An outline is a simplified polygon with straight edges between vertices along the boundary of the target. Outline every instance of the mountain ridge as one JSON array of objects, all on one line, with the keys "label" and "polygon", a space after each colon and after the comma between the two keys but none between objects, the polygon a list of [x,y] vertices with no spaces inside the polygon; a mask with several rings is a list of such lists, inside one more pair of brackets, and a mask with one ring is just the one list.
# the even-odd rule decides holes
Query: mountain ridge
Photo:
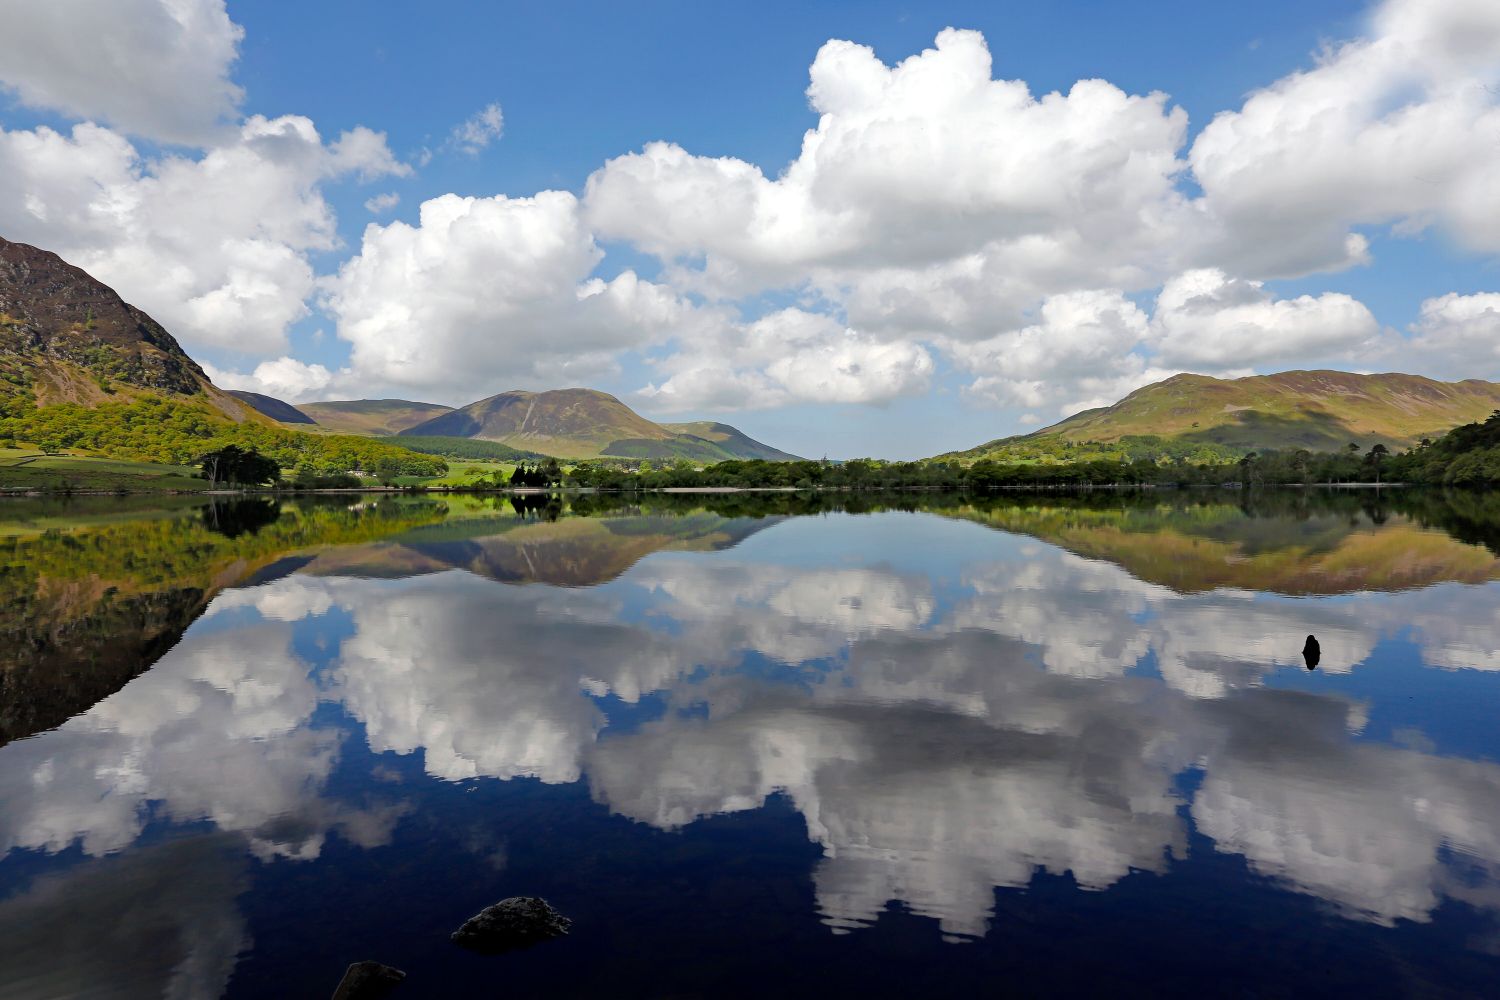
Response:
[{"label": "mountain ridge", "polygon": [[709,462],[738,458],[768,458],[785,461],[796,457],[755,440],[729,425],[708,421],[662,425],[645,418],[611,394],[592,389],[577,387],[539,392],[513,390],[492,395],[400,431],[398,435],[470,438],[495,442],[515,448],[571,459],[610,457],[668,461],[680,459]]},{"label": "mountain ridge", "polygon": [[452,411],[452,407],[441,404],[391,398],[381,399],[329,400],[297,404],[297,409],[311,418],[317,425],[336,432],[381,436],[394,435],[425,421]]}]

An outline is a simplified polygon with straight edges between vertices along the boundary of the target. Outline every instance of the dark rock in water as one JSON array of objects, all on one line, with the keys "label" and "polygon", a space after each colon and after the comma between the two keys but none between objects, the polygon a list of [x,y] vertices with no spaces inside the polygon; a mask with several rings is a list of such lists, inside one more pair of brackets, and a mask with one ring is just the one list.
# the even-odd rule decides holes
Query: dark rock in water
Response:
[{"label": "dark rock in water", "polygon": [[1303,655],[1306,666],[1309,671],[1314,670],[1319,664],[1321,657],[1320,644],[1314,635],[1308,635],[1303,650]]},{"label": "dark rock in water", "polygon": [[459,945],[482,954],[496,954],[529,947],[542,941],[568,934],[572,921],[560,914],[545,901],[536,897],[510,897],[488,907],[464,923],[450,938]]},{"label": "dark rock in water", "polygon": [[372,961],[363,961],[349,965],[333,996],[333,1000],[379,1000],[388,996],[405,979],[406,974],[400,970]]}]

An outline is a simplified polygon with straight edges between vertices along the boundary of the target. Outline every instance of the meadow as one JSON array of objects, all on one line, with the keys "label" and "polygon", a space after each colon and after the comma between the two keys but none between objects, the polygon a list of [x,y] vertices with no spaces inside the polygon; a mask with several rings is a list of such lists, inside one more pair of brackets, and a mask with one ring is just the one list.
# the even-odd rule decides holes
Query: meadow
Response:
[{"label": "meadow", "polygon": [[133,491],[204,491],[208,485],[193,467],[107,458],[61,454],[48,455],[36,449],[0,448],[0,490],[13,491],[35,490],[88,492],[126,490]]}]

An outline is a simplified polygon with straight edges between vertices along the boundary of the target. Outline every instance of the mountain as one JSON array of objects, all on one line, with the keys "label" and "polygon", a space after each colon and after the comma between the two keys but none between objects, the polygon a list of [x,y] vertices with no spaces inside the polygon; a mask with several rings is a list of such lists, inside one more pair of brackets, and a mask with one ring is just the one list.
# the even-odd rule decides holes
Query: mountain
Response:
[{"label": "mountain", "polygon": [[768,446],[751,438],[730,425],[711,421],[697,421],[684,423],[664,423],[659,425],[676,433],[706,440],[735,454],[735,458],[762,459],[770,461],[797,461],[799,457]]},{"label": "mountain", "polygon": [[311,417],[284,401],[265,395],[243,390],[227,390],[229,395],[250,406],[263,415],[282,423],[311,425],[317,423]]},{"label": "mountain", "polygon": [[746,436],[728,425],[710,423],[661,425],[640,416],[612,395],[591,389],[575,388],[542,392],[511,391],[492,396],[400,431],[402,435],[476,438],[563,458],[621,457],[671,461],[679,458],[709,462],[738,458],[793,458]]},{"label": "mountain", "polygon": [[968,460],[1027,447],[1088,442],[1117,442],[1132,436],[1153,436],[1188,444],[1209,444],[1244,450],[1296,449],[1334,452],[1356,442],[1365,450],[1377,443],[1401,449],[1466,423],[1482,420],[1500,407],[1500,384],[1476,379],[1444,383],[1420,376],[1393,373],[1367,375],[1325,370],[1288,372],[1227,380],[1185,373],[1139,389],[1112,406],[1083,411],[1030,435],[1001,439],[945,457]]},{"label": "mountain", "polygon": [[0,379],[17,389],[30,389],[38,405],[69,402],[92,406],[107,400],[151,395],[185,398],[207,403],[239,422],[255,412],[217,388],[163,327],[102,283],[52,252],[0,238]]},{"label": "mountain", "polygon": [[394,435],[453,410],[450,406],[396,399],[327,401],[300,404],[297,408],[320,426],[335,432],[372,436]]}]

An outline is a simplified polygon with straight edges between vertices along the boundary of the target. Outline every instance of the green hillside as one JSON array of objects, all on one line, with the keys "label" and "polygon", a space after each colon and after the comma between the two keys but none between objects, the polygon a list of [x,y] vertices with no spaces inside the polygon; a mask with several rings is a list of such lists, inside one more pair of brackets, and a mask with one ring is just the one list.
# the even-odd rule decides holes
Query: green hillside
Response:
[{"label": "green hillside", "polygon": [[1406,374],[1365,375],[1332,371],[1297,371],[1227,380],[1185,373],[1137,390],[1112,406],[1084,411],[1035,433],[991,441],[972,449],[939,457],[959,461],[1024,461],[1073,452],[1089,442],[1117,450],[1163,444],[1185,455],[1274,450],[1338,451],[1355,442],[1363,450],[1380,443],[1391,449],[1406,448],[1458,426],[1483,419],[1500,406],[1500,384],[1477,380],[1449,383]]},{"label": "green hillside", "polygon": [[521,461],[546,460],[549,456],[534,452],[521,450],[496,442],[472,438],[410,435],[402,435],[399,442],[400,446],[419,453],[439,456],[452,459],[515,463]]},{"label": "green hillside", "polygon": [[569,459],[608,457],[706,463],[738,458],[784,459],[793,457],[749,438],[731,426],[709,422],[669,425],[658,424],[641,416],[612,395],[583,387],[542,392],[510,391],[483,399],[401,431],[400,437],[466,438],[495,442],[518,450]]},{"label": "green hillside", "polygon": [[749,437],[733,426],[713,421],[697,421],[682,423],[662,423],[662,427],[674,432],[708,441],[732,453],[733,457],[748,459],[763,459],[771,461],[796,461],[799,457],[766,445]]},{"label": "green hillside", "polygon": [[334,432],[369,436],[383,436],[392,435],[449,412],[453,409],[445,405],[396,399],[326,401],[300,404],[295,408],[309,417],[321,427]]}]

